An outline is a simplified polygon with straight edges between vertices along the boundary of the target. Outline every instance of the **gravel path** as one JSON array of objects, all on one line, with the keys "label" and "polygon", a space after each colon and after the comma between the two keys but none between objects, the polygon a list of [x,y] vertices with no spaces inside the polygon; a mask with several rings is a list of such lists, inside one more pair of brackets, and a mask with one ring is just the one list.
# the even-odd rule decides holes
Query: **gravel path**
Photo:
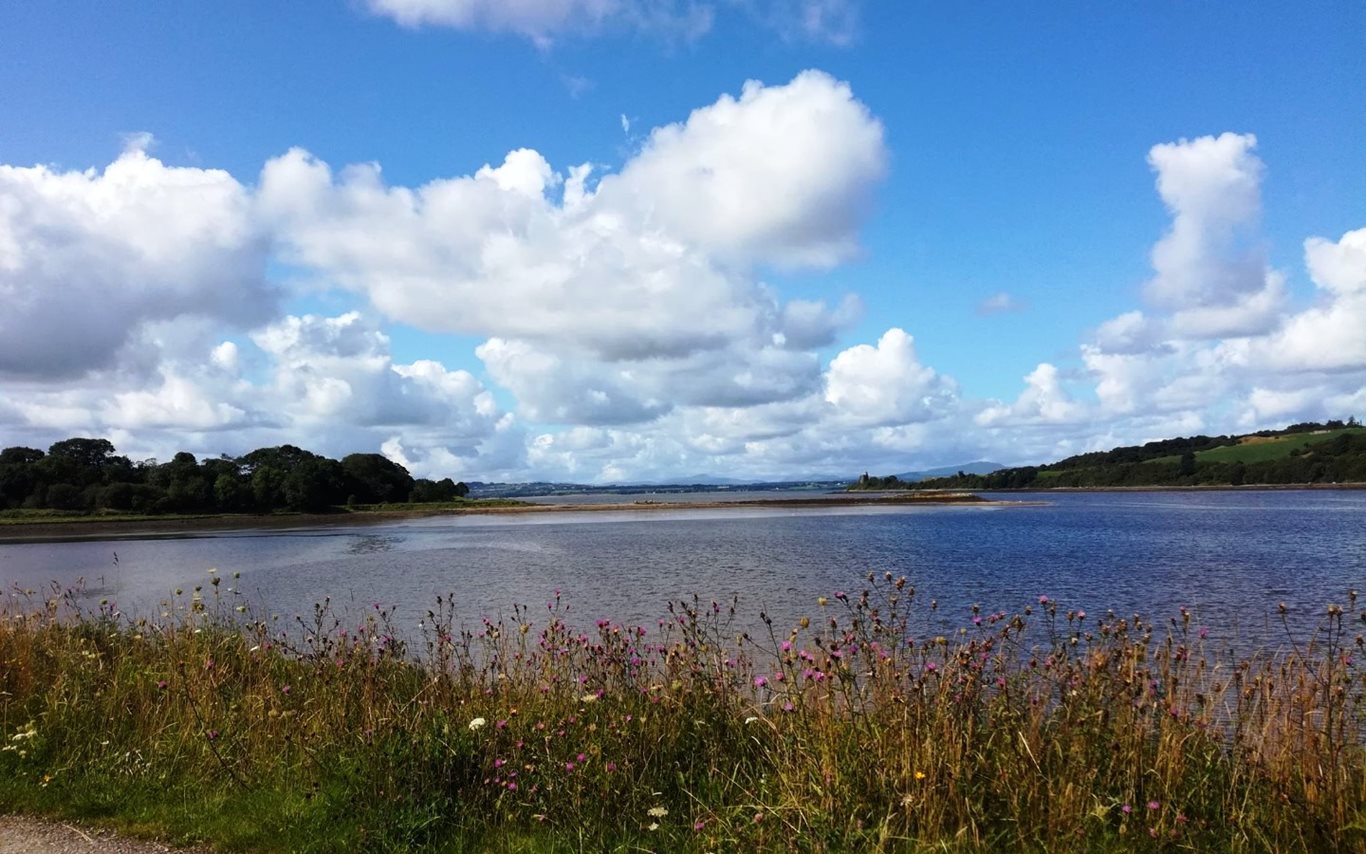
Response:
[{"label": "gravel path", "polygon": [[175,848],[159,843],[120,837],[109,831],[83,827],[72,823],[21,816],[0,816],[0,854],[128,854],[165,854],[169,852],[203,854],[208,850],[201,848]]}]

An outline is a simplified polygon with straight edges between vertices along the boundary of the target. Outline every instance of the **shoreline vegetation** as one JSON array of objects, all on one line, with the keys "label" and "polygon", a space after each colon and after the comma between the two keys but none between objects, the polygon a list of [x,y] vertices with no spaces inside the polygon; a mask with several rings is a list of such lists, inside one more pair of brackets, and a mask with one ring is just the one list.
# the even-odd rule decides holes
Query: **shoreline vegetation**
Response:
[{"label": "shoreline vegetation", "polygon": [[1042,491],[1056,489],[1132,489],[1366,487],[1366,430],[1352,417],[1345,421],[1303,422],[1277,430],[1264,430],[1240,436],[1195,436],[1149,442],[1140,446],[1117,447],[1107,452],[1084,453],[1047,465],[1004,468],[983,474],[966,473],[920,480],[903,480],[895,475],[878,477],[864,474],[849,486],[850,491],[923,490]]},{"label": "shoreline vegetation", "polygon": [[205,842],[225,851],[738,850],[1360,850],[1366,839],[1366,681],[1356,593],[1325,609],[1317,634],[1264,639],[1267,651],[1242,658],[1229,652],[1233,640],[1185,609],[1165,619],[1079,612],[1044,595],[1013,611],[974,608],[955,635],[934,634],[935,601],[901,577],[870,573],[860,589],[820,596],[797,623],[746,634],[740,602],[674,601],[653,625],[575,624],[561,598],[470,627],[454,626],[450,599],[439,598],[425,614],[400,616],[378,603],[357,614],[335,612],[327,601],[293,621],[253,612],[229,579],[211,570],[201,586],[178,594],[153,617],[120,614],[111,603],[84,611],[71,591],[10,597],[0,609],[0,810],[92,821],[177,842]]}]

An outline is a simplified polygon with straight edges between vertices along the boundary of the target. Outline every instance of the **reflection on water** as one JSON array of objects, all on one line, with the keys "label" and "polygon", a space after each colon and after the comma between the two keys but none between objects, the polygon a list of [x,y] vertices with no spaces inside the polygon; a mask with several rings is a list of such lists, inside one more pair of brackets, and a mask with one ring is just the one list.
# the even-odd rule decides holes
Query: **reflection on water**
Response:
[{"label": "reflection on water", "polygon": [[388,551],[392,550],[401,540],[399,536],[387,535],[367,534],[355,536],[350,544],[346,548],[346,554],[351,555],[362,555]]},{"label": "reflection on water", "polygon": [[518,516],[425,518],[368,527],[222,533],[195,539],[154,539],[0,546],[0,585],[37,589],[84,579],[89,600],[114,599],[125,613],[151,611],[175,589],[204,585],[210,567],[234,585],[252,606],[284,615],[306,612],[325,596],[344,609],[384,602],[413,626],[439,594],[452,594],[463,621],[510,613],[513,603],[541,605],[558,589],[583,624],[600,617],[652,625],[671,599],[729,600],[735,595],[752,620],[764,609],[781,625],[818,612],[815,598],[839,590],[857,591],[867,571],[903,574],[939,607],[927,618],[943,628],[962,626],[975,602],[988,609],[1018,609],[1043,594],[1098,615],[1107,609],[1166,618],[1185,605],[1216,632],[1284,643],[1276,606],[1284,600],[1297,632],[1314,622],[1327,602],[1345,603],[1345,590],[1366,585],[1366,492],[1280,492],[1048,494],[1043,507],[893,507],[745,508],[686,511],[606,511]]}]

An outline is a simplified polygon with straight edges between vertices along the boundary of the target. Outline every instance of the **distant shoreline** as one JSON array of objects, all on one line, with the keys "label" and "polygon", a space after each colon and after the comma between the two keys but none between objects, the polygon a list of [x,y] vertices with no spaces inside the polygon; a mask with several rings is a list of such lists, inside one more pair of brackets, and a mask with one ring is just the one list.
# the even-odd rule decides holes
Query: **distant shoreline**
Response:
[{"label": "distant shoreline", "polygon": [[813,508],[837,506],[928,506],[955,505],[990,506],[1017,505],[1025,502],[992,501],[966,491],[895,494],[867,497],[869,493],[836,494],[817,498],[786,498],[683,502],[646,500],[594,504],[530,503],[516,505],[421,508],[344,512],[324,514],[287,514],[253,515],[231,514],[124,520],[103,520],[81,517],[63,520],[16,521],[0,525],[0,545],[60,541],[178,537],[217,533],[364,526],[410,519],[473,515],[508,515],[620,511],[677,511],[738,508]]},{"label": "distant shoreline", "polygon": [[[1348,482],[1350,483],[1314,484],[1253,484],[1233,485],[1223,484],[1177,485],[1098,486],[1078,487],[1029,487],[982,489],[981,492],[1002,493],[1066,493],[1089,492],[1185,492],[1238,491],[1243,492],[1311,490],[1315,491],[1348,490],[1366,490],[1366,482]],[[935,490],[927,489],[920,492],[931,493]]]}]

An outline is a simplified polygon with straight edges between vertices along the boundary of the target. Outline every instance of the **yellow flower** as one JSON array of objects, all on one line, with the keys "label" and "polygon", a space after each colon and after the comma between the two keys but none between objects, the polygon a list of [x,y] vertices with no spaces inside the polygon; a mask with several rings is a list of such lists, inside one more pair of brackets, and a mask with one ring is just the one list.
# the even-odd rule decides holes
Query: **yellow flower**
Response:
[{"label": "yellow flower", "polygon": [[914,772],[914,778],[918,781],[924,780],[926,778],[926,774],[922,771],[918,770]]}]

